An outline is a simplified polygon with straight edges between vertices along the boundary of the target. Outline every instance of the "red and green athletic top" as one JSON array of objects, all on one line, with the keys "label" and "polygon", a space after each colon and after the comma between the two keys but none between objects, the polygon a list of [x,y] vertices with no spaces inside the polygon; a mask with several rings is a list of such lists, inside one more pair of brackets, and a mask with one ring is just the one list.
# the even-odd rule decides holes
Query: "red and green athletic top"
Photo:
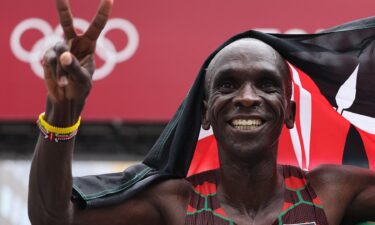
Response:
[{"label": "red and green athletic top", "polygon": [[[273,224],[274,225],[292,224],[315,225],[328,225],[328,223],[321,202],[307,180],[304,171],[296,167],[292,166],[283,165],[283,173],[286,190],[284,197],[284,202],[282,210]],[[186,179],[193,185],[193,191],[187,210],[185,222],[185,225],[235,225],[235,223],[224,211],[220,204],[216,195],[217,181],[217,174],[216,170],[206,171],[192,176]]]}]

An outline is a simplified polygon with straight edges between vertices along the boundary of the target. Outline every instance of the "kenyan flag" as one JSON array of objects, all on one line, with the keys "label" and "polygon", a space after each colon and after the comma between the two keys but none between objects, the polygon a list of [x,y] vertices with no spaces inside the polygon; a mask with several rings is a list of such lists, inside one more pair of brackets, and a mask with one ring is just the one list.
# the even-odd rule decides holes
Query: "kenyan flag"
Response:
[{"label": "kenyan flag", "polygon": [[[284,129],[279,147],[279,162],[299,166],[304,169],[311,169],[320,164],[327,163],[353,165],[375,169],[375,40],[375,18],[368,18],[339,26],[317,34],[305,35],[273,35],[250,31],[239,35],[237,39],[243,37],[254,37],[266,42],[277,50],[289,61],[293,79],[293,98],[297,105],[295,129]],[[190,169],[189,174],[217,167],[218,163],[216,144],[211,132],[202,131]]]}]

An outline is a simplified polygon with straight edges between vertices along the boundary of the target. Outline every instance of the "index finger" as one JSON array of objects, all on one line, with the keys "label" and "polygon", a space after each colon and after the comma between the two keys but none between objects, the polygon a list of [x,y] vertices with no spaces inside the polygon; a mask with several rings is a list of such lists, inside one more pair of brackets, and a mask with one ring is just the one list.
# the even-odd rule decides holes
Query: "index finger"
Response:
[{"label": "index finger", "polygon": [[60,20],[60,23],[63,29],[65,37],[68,40],[73,38],[76,37],[75,29],[74,28],[73,23],[73,19],[69,4],[68,0],[56,0],[56,4]]},{"label": "index finger", "polygon": [[99,5],[98,11],[95,16],[89,27],[85,33],[84,35],[93,41],[96,41],[104,27],[109,17],[113,4],[113,0],[101,0],[100,7]]}]

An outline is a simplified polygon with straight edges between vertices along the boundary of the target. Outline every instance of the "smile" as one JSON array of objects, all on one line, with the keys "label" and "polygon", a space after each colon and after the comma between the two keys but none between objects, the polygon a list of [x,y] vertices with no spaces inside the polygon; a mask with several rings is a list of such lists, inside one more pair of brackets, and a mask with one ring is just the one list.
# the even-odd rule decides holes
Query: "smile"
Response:
[{"label": "smile", "polygon": [[258,119],[235,119],[231,121],[231,125],[236,129],[241,130],[251,130],[256,128],[262,125],[263,124],[262,120]]}]

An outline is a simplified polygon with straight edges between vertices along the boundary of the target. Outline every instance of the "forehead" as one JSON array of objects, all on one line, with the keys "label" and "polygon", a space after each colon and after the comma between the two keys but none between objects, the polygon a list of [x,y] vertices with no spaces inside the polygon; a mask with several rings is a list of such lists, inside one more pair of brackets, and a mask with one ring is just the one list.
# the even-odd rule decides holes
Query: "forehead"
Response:
[{"label": "forehead", "polygon": [[284,78],[285,61],[282,58],[272,47],[256,39],[245,38],[247,39],[241,39],[230,44],[223,48],[212,60],[207,68],[206,79],[206,83],[209,83],[215,76],[215,75],[226,71],[244,73],[252,74],[263,73],[271,73],[281,77],[279,78]]}]

